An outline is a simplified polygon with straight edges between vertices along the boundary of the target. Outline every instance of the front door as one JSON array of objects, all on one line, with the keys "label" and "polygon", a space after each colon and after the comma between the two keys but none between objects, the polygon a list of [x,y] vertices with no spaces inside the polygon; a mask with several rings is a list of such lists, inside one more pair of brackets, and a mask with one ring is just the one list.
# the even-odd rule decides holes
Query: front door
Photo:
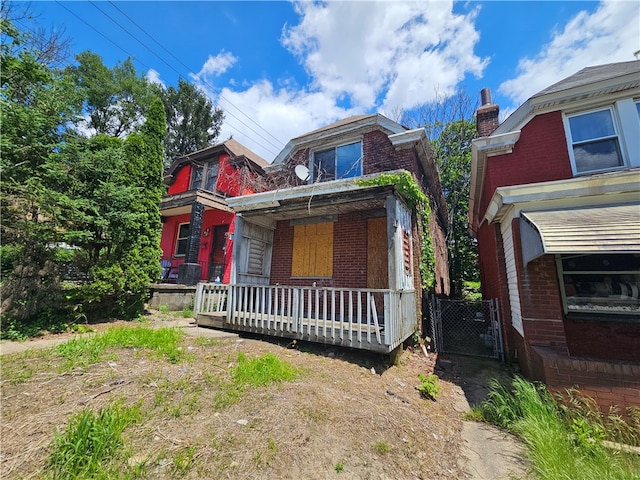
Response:
[{"label": "front door", "polygon": [[221,281],[223,277],[225,261],[226,261],[226,248],[227,235],[229,227],[228,225],[221,225],[213,227],[213,232],[208,281],[215,281],[217,277]]}]

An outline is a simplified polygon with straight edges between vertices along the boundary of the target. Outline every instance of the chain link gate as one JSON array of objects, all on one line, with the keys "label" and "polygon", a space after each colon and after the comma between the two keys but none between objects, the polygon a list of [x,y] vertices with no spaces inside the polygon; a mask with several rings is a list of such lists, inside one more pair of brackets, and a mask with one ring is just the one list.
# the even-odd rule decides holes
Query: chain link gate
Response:
[{"label": "chain link gate", "polygon": [[503,353],[498,304],[498,299],[480,301],[446,300],[433,297],[430,303],[434,345],[436,352],[441,353],[461,354],[493,358],[503,360]]}]

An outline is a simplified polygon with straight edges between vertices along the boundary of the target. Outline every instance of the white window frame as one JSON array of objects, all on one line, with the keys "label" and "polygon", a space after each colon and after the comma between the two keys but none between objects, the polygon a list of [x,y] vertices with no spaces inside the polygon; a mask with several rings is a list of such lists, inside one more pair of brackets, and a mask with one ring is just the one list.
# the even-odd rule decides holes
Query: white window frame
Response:
[{"label": "white window frame", "polygon": [[[313,183],[317,181],[315,169],[315,154],[330,150],[334,150],[336,153],[334,156],[334,174],[337,169],[337,165],[335,163],[337,160],[337,150],[338,148],[358,143],[360,144],[360,155],[359,159],[360,161],[359,170],[356,175],[342,178],[354,178],[363,175],[364,166],[363,149],[363,138],[356,138],[332,145],[323,145],[310,151],[309,166],[309,183]],[[323,180],[321,177],[320,181],[331,181],[329,180]],[[333,180],[337,180],[334,175]]]},{"label": "white window frame", "polygon": [[[188,241],[190,234],[190,229],[188,237],[180,237],[180,233],[181,229],[184,225],[190,225],[190,222],[184,222],[179,224],[178,225],[176,235],[175,251],[174,256],[177,257],[185,257],[187,252],[186,251],[188,247]],[[186,242],[185,246],[185,253],[179,253],[179,246],[181,241]]]},{"label": "white window frame", "polygon": [[[621,136],[618,119],[614,105],[609,105],[571,113],[564,116],[565,130],[572,169],[575,175],[589,174],[595,172],[616,170],[627,166],[627,161],[623,142]],[[587,170],[579,171],[576,161],[574,151],[575,146],[581,144],[593,143],[599,140],[605,140],[612,139],[617,142],[618,150],[620,157],[621,164],[613,167],[609,166]],[[608,111],[610,115],[614,131],[612,135],[575,142],[572,137],[572,133],[570,123],[570,119],[602,111]]]}]

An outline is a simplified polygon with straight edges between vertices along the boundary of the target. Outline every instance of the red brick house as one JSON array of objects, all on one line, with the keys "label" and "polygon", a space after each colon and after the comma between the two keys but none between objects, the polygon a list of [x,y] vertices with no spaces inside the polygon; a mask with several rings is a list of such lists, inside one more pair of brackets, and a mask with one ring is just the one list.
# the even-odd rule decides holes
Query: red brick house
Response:
[{"label": "red brick house", "polygon": [[479,136],[473,143],[470,209],[470,226],[478,241],[482,287],[485,298],[499,298],[506,351],[527,376],[560,391],[573,386],[596,400],[602,409],[640,404],[640,60],[586,68],[536,94],[499,125],[497,105],[492,104],[487,90],[483,91],[483,104],[477,112]]},{"label": "red brick house", "polygon": [[167,195],[161,200],[160,209],[163,224],[161,240],[163,273],[163,281],[193,285],[200,281],[214,281],[217,277],[221,282],[228,283],[231,269],[231,253],[232,242],[229,235],[234,231],[235,212],[227,204],[227,198],[253,192],[264,188],[261,182],[267,162],[259,156],[233,139],[224,142],[176,159],[165,175],[165,182],[168,186]]},{"label": "red brick house", "polygon": [[228,199],[228,203],[237,213],[233,268],[225,327],[234,329],[342,345],[389,353],[419,328],[422,291],[420,276],[421,241],[416,214],[409,199],[390,181],[378,182],[380,173],[410,174],[428,195],[432,212],[428,221],[435,257],[436,292],[448,295],[449,286],[444,227],[448,213],[424,129],[409,130],[379,114],[354,116],[292,139],[265,170],[278,189]]}]

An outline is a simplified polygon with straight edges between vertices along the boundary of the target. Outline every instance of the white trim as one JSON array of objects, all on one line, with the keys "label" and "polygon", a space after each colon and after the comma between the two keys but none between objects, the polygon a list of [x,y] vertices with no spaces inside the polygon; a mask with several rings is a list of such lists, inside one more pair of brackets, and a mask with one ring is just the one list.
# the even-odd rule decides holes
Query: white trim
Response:
[{"label": "white trim", "polygon": [[523,321],[520,299],[520,294],[518,286],[518,279],[512,227],[512,221],[515,216],[513,209],[503,220],[500,227],[503,243],[508,290],[511,310],[511,322],[514,329],[522,336],[524,336]]},{"label": "white trim", "polygon": [[[499,221],[504,215],[506,206],[535,202],[544,202],[549,205],[567,204],[583,205],[592,203],[587,199],[591,198],[597,203],[621,203],[635,199],[640,201],[640,169],[633,168],[624,170],[555,181],[503,187],[497,188],[487,208],[484,218],[488,223]],[[607,195],[606,200],[601,195]]]}]

